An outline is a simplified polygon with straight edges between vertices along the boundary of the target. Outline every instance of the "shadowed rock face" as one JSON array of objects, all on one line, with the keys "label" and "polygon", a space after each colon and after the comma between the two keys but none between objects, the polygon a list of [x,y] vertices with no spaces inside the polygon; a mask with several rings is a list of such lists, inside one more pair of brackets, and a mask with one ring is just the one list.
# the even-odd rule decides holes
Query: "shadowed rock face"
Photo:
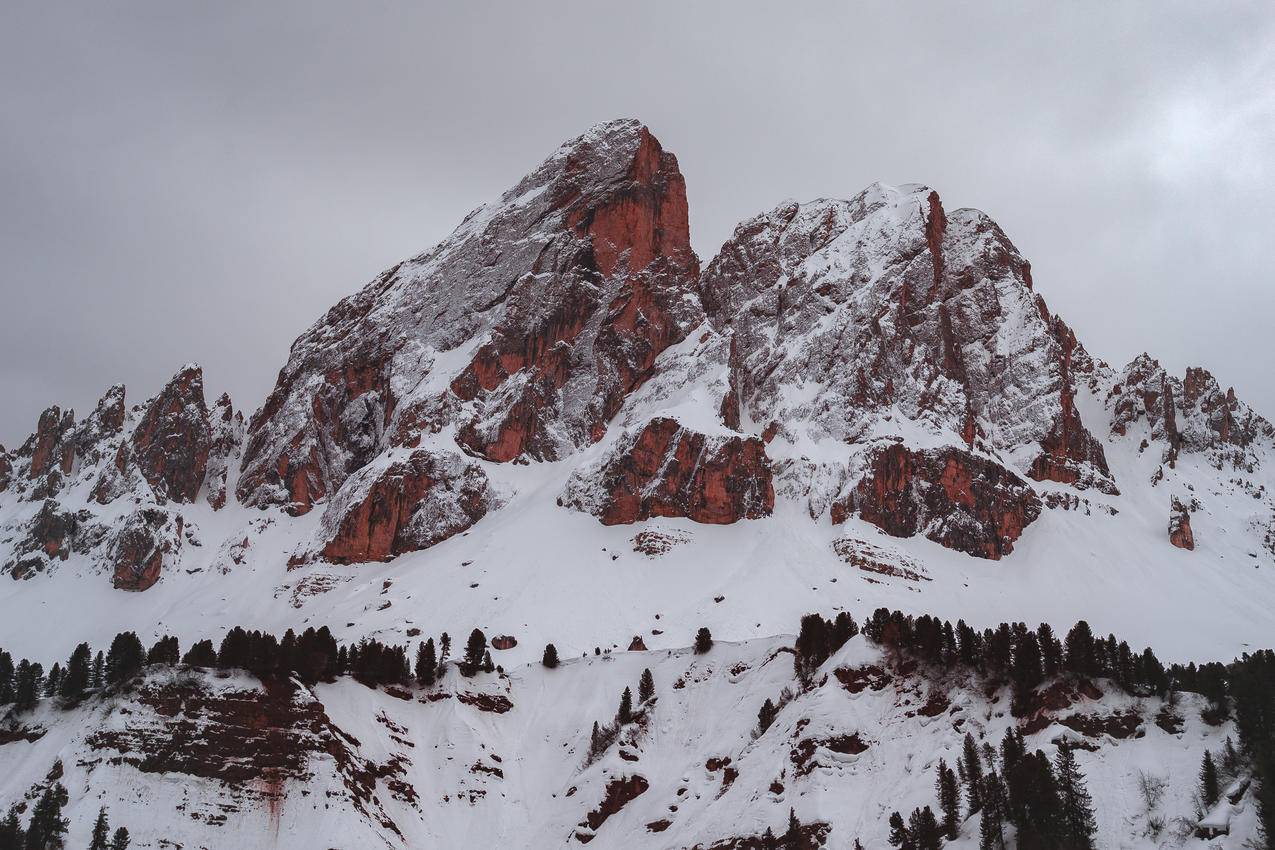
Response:
[{"label": "shadowed rock face", "polygon": [[909,537],[919,532],[941,545],[979,557],[997,559],[1009,553],[1025,528],[1040,515],[1041,503],[1031,487],[1018,476],[992,461],[955,448],[917,451],[898,443],[876,452],[871,459],[869,470],[846,497],[833,503],[831,511],[834,524],[842,523],[852,512],[896,537]]},{"label": "shadowed rock face", "polygon": [[666,418],[656,418],[595,470],[578,475],[564,499],[595,514],[606,525],[633,523],[655,517],[684,517],[702,523],[723,524],[768,516],[774,508],[774,491],[770,466],[761,438],[708,436],[682,427],[677,421]]},{"label": "shadowed rock face", "polygon": [[416,450],[404,460],[397,461],[380,470],[364,469],[324,511],[319,557],[334,563],[353,563],[389,560],[403,553],[428,548],[472,526],[497,504],[486,475],[477,465],[457,455]]},{"label": "shadowed rock face", "polygon": [[421,432],[456,423],[459,443],[470,453],[495,461],[559,458],[600,438],[627,395],[649,377],[657,354],[687,334],[701,317],[694,289],[699,263],[690,248],[684,182],[675,161],[638,121],[617,121],[600,126],[564,146],[498,202],[475,211],[447,240],[429,253],[400,264],[334,308],[296,342],[272,395],[252,419],[238,487],[239,498],[253,505],[284,504],[298,514],[327,497],[389,445],[416,445]]},{"label": "shadowed rock face", "polygon": [[159,498],[188,503],[194,501],[204,481],[211,441],[211,432],[207,409],[204,398],[202,370],[197,366],[186,366],[176,374],[166,387],[148,405],[132,436],[133,459],[142,475]]}]

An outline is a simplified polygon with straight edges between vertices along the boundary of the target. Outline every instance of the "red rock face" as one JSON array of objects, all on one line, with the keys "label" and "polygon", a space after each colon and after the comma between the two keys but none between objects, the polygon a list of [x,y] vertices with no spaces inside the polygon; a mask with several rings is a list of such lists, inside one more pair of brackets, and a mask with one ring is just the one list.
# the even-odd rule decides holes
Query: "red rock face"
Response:
[{"label": "red rock face", "polygon": [[1192,550],[1196,547],[1190,521],[1190,515],[1187,507],[1175,498],[1172,499],[1168,529],[1169,542],[1173,545],[1181,549]]},{"label": "red rock face", "polygon": [[[482,414],[463,424],[457,440],[469,451],[493,461],[508,461],[521,456],[555,460],[561,452],[548,430],[555,424],[560,390],[585,368],[608,378],[597,385],[591,408],[577,425],[581,444],[599,439],[627,396],[648,378],[658,353],[685,337],[687,327],[676,311],[698,275],[698,262],[690,248],[685,183],[672,156],[643,128],[623,183],[600,196],[567,197],[565,222],[583,246],[574,263],[573,275],[584,271],[586,278],[549,295],[546,313],[526,317],[514,308],[450,388],[463,402],[497,397],[499,415]],[[607,288],[586,280],[619,280],[619,286]],[[592,349],[589,363],[580,363],[581,346]],[[519,381],[511,390],[501,391],[514,375]]]},{"label": "red rock face", "polygon": [[132,513],[116,537],[113,554],[113,584],[116,589],[131,591],[143,591],[154,585],[161,575],[165,562],[171,562],[180,551],[184,522],[180,514],[173,514],[157,508],[144,508]]},{"label": "red rock face", "polygon": [[133,460],[158,497],[179,502],[193,502],[204,480],[212,436],[204,397],[202,370],[196,366],[187,366],[182,369],[150,403],[132,436]]},{"label": "red rock face", "polygon": [[63,474],[70,473],[74,459],[74,443],[70,438],[74,429],[74,411],[63,412],[55,405],[45,410],[40,417],[36,432],[30,444],[31,458],[28,476],[32,480],[40,478],[54,469]]},{"label": "red rock face", "polygon": [[1102,444],[1084,427],[1074,403],[1075,391],[1072,359],[1078,345],[1074,333],[1060,318],[1054,317],[1050,323],[1050,331],[1061,347],[1060,372],[1061,376],[1060,403],[1058,415],[1050,431],[1041,442],[1042,453],[1033,461],[1029,474],[1037,481],[1049,480],[1082,488],[1093,486],[1112,495],[1119,493],[1111,479]]},{"label": "red rock face", "polygon": [[[495,461],[557,459],[599,439],[627,396],[649,378],[658,353],[683,338],[702,316],[694,295],[699,263],[690,247],[684,182],[675,160],[638,121],[605,123],[569,143],[494,204],[476,211],[435,250],[397,265],[336,307],[296,342],[272,395],[252,420],[237,490],[242,501],[254,505],[285,504],[299,514],[326,498],[388,446],[418,446],[421,434],[455,425],[458,443],[469,453]],[[461,348],[474,352],[462,360],[445,357]]]},{"label": "red rock face", "polygon": [[763,440],[753,437],[710,437],[685,429],[674,419],[660,418],[651,421],[628,446],[610,459],[590,484],[600,491],[600,503],[594,511],[605,525],[633,523],[655,517],[683,517],[707,524],[728,524],[744,519],[754,519],[769,515],[775,506],[771,469]]},{"label": "red rock face", "polygon": [[458,457],[417,450],[405,460],[392,463],[378,474],[365,476],[368,480],[352,481],[353,493],[330,505],[323,518],[325,540],[320,549],[319,556],[332,563],[355,563],[389,560],[403,553],[428,548],[470,527],[485,515],[495,502],[485,475],[479,467]]},{"label": "red rock face", "polygon": [[998,559],[1010,552],[1025,528],[1040,515],[1041,503],[1029,485],[1018,476],[994,462],[956,448],[913,450],[899,442],[876,452],[867,473],[848,496],[833,503],[831,510],[833,524],[840,524],[853,512],[895,537],[909,537],[923,530],[928,538],[944,546],[983,558]]}]

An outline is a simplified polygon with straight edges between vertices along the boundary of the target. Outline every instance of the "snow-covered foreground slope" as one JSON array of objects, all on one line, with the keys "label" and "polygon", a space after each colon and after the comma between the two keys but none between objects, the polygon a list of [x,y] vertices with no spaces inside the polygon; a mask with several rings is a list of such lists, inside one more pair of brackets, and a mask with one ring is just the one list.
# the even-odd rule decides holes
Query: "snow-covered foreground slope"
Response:
[{"label": "snow-covered foreground slope", "polygon": [[[346,678],[312,688],[278,681],[267,688],[248,676],[154,668],[139,689],[126,697],[96,698],[65,713],[45,704],[22,720],[31,737],[2,745],[6,768],[0,784],[3,799],[18,799],[59,763],[70,798],[71,843],[83,844],[99,805],[146,847],[551,847],[650,848],[724,847],[771,829],[782,835],[790,810],[830,847],[885,847],[889,812],[936,804],[933,785],[939,760],[955,765],[966,733],[995,747],[1011,724],[1008,689],[990,690],[969,675],[925,670],[886,655],[861,635],[830,657],[805,689],[795,677],[790,637],[717,644],[704,656],[686,649],[614,653],[569,660],[553,671],[535,664],[464,680],[454,672],[429,690],[373,690]],[[1200,719],[1201,698],[1185,693],[1171,709],[1155,698],[1131,699],[1101,679],[1097,698],[1064,683],[1025,741],[1053,758],[1056,741],[1071,740],[1095,800],[1098,847],[1194,846],[1196,839],[1177,835],[1194,815],[1197,769],[1205,748],[1219,754],[1231,725],[1211,726]],[[657,695],[604,754],[588,761],[591,724],[611,721],[623,688],[634,689],[644,668],[652,670]],[[758,708],[788,688],[795,694],[764,733],[756,735]],[[1139,790],[1140,772],[1166,781],[1163,799],[1149,813]],[[1254,835],[1252,803],[1245,799],[1234,820],[1232,842]],[[977,847],[978,817],[967,821],[953,847]],[[1148,830],[1150,817],[1167,824],[1157,837]]]}]

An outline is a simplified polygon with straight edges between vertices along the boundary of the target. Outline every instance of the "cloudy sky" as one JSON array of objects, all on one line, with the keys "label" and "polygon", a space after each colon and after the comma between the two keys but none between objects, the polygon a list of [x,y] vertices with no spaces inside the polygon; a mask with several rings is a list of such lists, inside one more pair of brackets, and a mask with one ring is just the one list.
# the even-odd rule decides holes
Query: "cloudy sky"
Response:
[{"label": "cloudy sky", "polygon": [[397,260],[438,242],[473,207],[498,195],[562,142],[595,122],[618,116],[641,117],[679,158],[688,183],[693,244],[708,259],[740,220],[790,197],[850,196],[873,180],[928,183],[950,208],[972,205],[995,217],[1032,263],[1038,289],[1094,353],[1117,365],[1146,349],[1174,370],[1201,363],[1269,416],[1275,415],[1275,262],[1275,16],[1269,3],[1024,4],[814,3],[643,3],[359,4],[360,15],[327,3],[13,3],[0,14],[0,444],[18,444],[49,402],[86,411],[107,385],[122,380],[140,402],[187,360],[203,364],[210,392],[226,390],[249,412],[263,401],[294,337],[334,302]]}]

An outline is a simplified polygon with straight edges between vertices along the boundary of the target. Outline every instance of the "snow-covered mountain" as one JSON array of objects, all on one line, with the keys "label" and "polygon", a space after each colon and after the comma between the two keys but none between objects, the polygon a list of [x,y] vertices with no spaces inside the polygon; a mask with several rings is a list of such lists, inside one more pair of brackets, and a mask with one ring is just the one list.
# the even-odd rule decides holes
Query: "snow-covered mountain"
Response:
[{"label": "snow-covered mountain", "polygon": [[[271,394],[247,422],[226,395],[208,405],[199,366],[184,365],[156,397],[130,407],[117,384],[85,418],[51,406],[23,446],[0,453],[0,648],[49,664],[83,641],[104,647],[118,631],[217,641],[233,624],[277,633],[327,625],[338,640],[415,644],[418,635],[485,633],[513,638],[495,655],[508,676],[482,685],[512,701],[509,712],[482,712],[449,691],[446,704],[387,696],[345,681],[314,686],[155,674],[135,696],[42,719],[42,737],[0,745],[0,759],[18,760],[0,802],[22,793],[59,757],[86,813],[112,788],[137,792],[136,812],[177,807],[191,846],[559,846],[572,842],[583,804],[601,805],[625,765],[613,760],[582,767],[581,735],[613,709],[615,684],[651,666],[658,680],[689,682],[684,692],[664,691],[636,742],[648,788],[604,827],[586,828],[598,846],[688,847],[757,834],[793,807],[838,838],[880,847],[887,831],[881,811],[932,795],[931,781],[907,784],[941,750],[959,745],[959,725],[906,715],[908,685],[851,697],[833,681],[804,692],[787,710],[808,736],[849,734],[847,716],[879,747],[836,757],[797,793],[767,790],[796,733],[748,740],[759,703],[792,675],[776,652],[806,611],[868,613],[879,605],[992,627],[1000,621],[1049,622],[1061,633],[1079,618],[1175,661],[1225,660],[1271,643],[1275,622],[1275,428],[1200,367],[1172,377],[1148,354],[1117,370],[1092,355],[1042,297],[1028,263],[994,222],[976,209],[949,209],[929,187],[872,185],[852,199],[786,203],[745,221],[704,268],[690,247],[685,184],[676,160],[639,121],[617,120],[570,140],[499,200],[473,211],[440,246],[389,268],[296,339]],[[276,706],[311,760],[226,789],[171,777],[203,774],[101,755],[184,710],[191,693]],[[1200,748],[1225,731],[1192,723],[1168,745],[1159,731],[1082,757],[1091,782],[1126,782],[1131,763],[1198,764]],[[985,694],[954,682],[948,699],[998,736],[1012,720]],[[708,662],[684,652],[699,626],[732,643]],[[1113,814],[1099,825],[1112,846],[1135,846],[1140,827]],[[704,760],[729,757],[741,767],[729,790]],[[554,672],[537,666],[547,642],[575,660]],[[842,664],[863,665],[875,648],[855,640]],[[227,793],[237,816],[213,823]],[[286,784],[286,794],[253,792],[265,781]]]}]

